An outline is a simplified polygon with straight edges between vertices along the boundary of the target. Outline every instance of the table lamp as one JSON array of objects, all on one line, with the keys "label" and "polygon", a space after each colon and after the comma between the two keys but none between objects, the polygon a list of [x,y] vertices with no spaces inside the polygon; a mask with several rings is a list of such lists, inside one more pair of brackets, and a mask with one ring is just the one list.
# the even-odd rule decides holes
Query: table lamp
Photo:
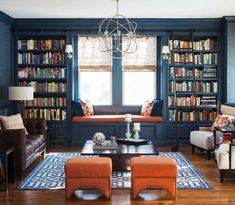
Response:
[{"label": "table lamp", "polygon": [[25,115],[25,107],[23,101],[26,100],[33,100],[34,87],[22,87],[16,86],[12,86],[8,88],[9,94],[9,100],[18,101],[19,101],[18,106],[18,110],[20,114],[24,117]]}]

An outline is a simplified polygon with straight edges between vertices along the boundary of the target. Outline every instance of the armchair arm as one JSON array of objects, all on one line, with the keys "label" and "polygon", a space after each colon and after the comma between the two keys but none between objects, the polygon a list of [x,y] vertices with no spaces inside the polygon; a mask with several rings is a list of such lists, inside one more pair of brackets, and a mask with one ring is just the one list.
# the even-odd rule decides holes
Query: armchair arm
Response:
[{"label": "armchair arm", "polygon": [[1,130],[0,133],[0,146],[14,146],[15,148],[16,170],[16,173],[23,173],[23,172],[25,165],[26,146],[26,138],[25,129],[10,129],[8,130]]}]

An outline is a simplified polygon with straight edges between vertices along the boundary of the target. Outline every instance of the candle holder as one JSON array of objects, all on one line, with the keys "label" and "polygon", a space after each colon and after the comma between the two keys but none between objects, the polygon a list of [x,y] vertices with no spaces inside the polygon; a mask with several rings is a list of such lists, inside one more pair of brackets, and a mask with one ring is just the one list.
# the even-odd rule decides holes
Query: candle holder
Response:
[{"label": "candle holder", "polygon": [[127,140],[130,140],[131,135],[130,130],[130,123],[131,122],[127,121],[127,131],[125,135]]},{"label": "candle holder", "polygon": [[135,135],[134,133],[134,137],[135,139],[139,139],[140,138],[139,131],[141,130],[137,129],[134,129]]},{"label": "candle holder", "polygon": [[131,114],[125,114],[125,122],[127,123],[126,134],[126,140],[130,140],[131,136],[130,127],[130,122],[132,121],[131,118]]}]

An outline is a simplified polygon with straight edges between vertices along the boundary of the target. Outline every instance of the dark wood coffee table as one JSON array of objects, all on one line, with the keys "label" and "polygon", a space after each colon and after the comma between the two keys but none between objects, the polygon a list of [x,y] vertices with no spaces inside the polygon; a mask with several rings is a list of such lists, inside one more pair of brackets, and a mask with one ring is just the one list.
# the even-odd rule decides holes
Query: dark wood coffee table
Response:
[{"label": "dark wood coffee table", "polygon": [[141,155],[158,155],[158,151],[157,150],[154,146],[151,141],[143,145],[137,145],[139,146],[134,145],[130,145],[118,143],[118,148],[114,150],[112,149],[98,150],[94,150],[93,147],[93,141],[89,140],[87,140],[82,150],[81,155],[98,155],[101,157],[108,157],[112,159],[112,167],[113,171],[123,171],[130,170],[129,162],[132,157],[138,157]]}]

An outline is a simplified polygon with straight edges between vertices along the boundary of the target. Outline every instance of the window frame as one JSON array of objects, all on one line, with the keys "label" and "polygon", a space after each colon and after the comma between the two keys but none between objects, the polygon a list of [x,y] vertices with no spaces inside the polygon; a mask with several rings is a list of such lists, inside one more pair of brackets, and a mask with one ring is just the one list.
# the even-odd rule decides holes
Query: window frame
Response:
[{"label": "window frame", "polygon": [[[123,90],[122,86],[123,82],[122,69],[123,69],[122,58],[120,59],[113,58],[112,61],[112,80],[111,78],[112,84],[112,105],[95,105],[95,107],[114,107],[118,106],[129,107],[139,109],[139,105],[123,105]],[[155,81],[156,79],[155,88],[155,92],[156,99],[158,99],[162,98],[161,86],[162,82],[161,83],[162,75],[163,71],[160,69],[162,64],[161,49],[162,42],[161,35],[150,34],[148,35],[146,34],[142,36],[156,36],[156,44],[157,42],[156,51],[156,62]],[[74,70],[72,71],[73,90],[72,99],[80,99],[79,90],[78,85],[79,87],[79,83],[78,56],[78,38],[80,34],[79,34],[74,37],[74,55],[75,57],[73,62],[73,66],[72,66]],[[82,36],[86,36],[86,35],[87,34],[81,34],[81,37]],[[87,35],[87,36],[93,36],[91,35]]]}]

